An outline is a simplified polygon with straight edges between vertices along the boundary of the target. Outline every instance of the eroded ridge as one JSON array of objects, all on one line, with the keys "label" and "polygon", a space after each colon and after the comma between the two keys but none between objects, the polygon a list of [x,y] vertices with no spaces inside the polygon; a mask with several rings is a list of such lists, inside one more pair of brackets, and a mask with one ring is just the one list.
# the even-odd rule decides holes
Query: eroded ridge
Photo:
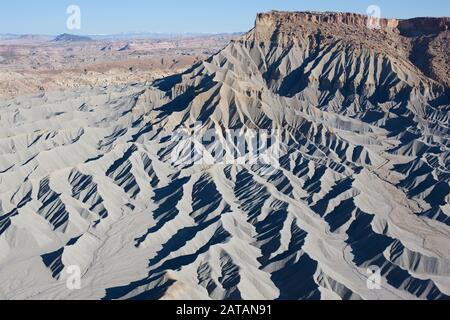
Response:
[{"label": "eroded ridge", "polygon": [[[450,295],[449,108],[447,81],[437,81],[416,67],[408,54],[379,49],[376,44],[356,44],[342,35],[327,36],[328,14],[304,13],[323,31],[318,34],[304,23],[305,33],[295,39],[272,31],[272,37],[262,38],[259,25],[269,18],[258,16],[257,27],[213,56],[181,74],[155,81],[152,85],[121,86],[74,91],[1,101],[0,106],[0,298],[201,299],[448,299]],[[173,132],[181,128],[192,133],[199,122],[201,129],[280,129],[284,134],[278,166],[270,175],[263,174],[263,165],[218,163],[206,165],[171,162]],[[405,38],[399,32],[367,31],[362,24],[340,15],[338,24],[345,24],[361,33],[373,32],[392,41]],[[67,268],[73,264],[82,268],[82,289],[71,291],[66,288]],[[381,271],[381,289],[373,290],[368,284],[368,269],[375,266]],[[299,14],[281,14],[295,24]],[[290,29],[283,20],[277,29]]]}]

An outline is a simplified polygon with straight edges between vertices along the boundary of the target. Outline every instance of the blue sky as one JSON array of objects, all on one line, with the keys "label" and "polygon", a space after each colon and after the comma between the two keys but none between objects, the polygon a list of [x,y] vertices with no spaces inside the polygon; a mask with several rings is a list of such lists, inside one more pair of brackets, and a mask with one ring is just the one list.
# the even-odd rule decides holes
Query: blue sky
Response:
[{"label": "blue sky", "polygon": [[419,16],[450,16],[450,0],[444,0],[337,0],[161,0],[56,0],[8,0],[1,3],[0,10],[0,33],[11,33],[56,34],[67,32],[66,23],[68,16],[66,12],[67,7],[72,4],[78,5],[81,9],[81,30],[70,33],[89,34],[112,34],[126,32],[153,32],[170,33],[199,32],[225,32],[246,31],[253,26],[256,13],[274,9],[279,10],[291,10],[344,11],[364,13],[369,5],[379,5],[383,17],[394,17],[405,18]]}]

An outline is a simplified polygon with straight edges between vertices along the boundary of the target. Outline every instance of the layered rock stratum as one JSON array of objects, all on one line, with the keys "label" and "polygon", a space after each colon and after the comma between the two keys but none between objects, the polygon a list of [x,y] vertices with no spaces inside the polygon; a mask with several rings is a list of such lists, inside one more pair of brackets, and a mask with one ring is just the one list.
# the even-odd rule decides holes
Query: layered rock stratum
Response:
[{"label": "layered rock stratum", "polygon": [[[258,15],[255,28],[214,55],[182,73],[155,81],[150,85],[122,85],[18,98],[0,102],[0,298],[10,299],[450,299],[449,115],[449,18],[420,18],[409,20],[380,20],[380,29],[368,29],[365,15],[305,12],[299,13],[272,12]],[[279,130],[283,136],[278,166],[268,174],[264,163],[208,163],[174,162],[172,155],[180,144],[172,138],[175,131],[200,134],[212,128],[222,138],[226,130]],[[73,265],[81,269],[81,289],[69,291],[67,284]],[[374,268],[380,271],[380,288],[374,288],[371,281]]]}]

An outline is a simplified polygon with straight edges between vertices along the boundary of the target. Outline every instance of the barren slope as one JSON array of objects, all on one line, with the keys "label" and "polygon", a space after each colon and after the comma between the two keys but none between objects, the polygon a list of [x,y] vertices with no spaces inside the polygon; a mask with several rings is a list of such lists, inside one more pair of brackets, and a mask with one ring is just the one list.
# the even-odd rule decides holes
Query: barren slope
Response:
[{"label": "barren slope", "polygon": [[[365,29],[366,17],[349,14],[286,13],[274,12],[257,16],[256,28],[218,53],[181,74],[155,81],[151,86],[135,85],[73,91],[0,102],[0,298],[179,299],[448,299],[450,295],[449,117],[448,74],[429,73],[415,61],[417,38],[434,31],[437,40],[448,36],[448,18],[429,20],[419,35],[406,34],[400,27],[413,23],[416,30],[422,30],[413,21],[382,21],[382,30]],[[172,163],[171,153],[180,145],[171,138],[176,129],[200,133],[212,128],[222,137],[226,129],[280,129],[283,135],[279,168],[267,176],[264,164],[231,164],[195,165],[189,162]],[[82,270],[82,290],[71,291],[66,288],[67,266],[78,265]],[[382,290],[369,290],[367,267],[381,267]],[[448,62],[448,51],[440,51],[431,44],[428,66],[439,66],[441,58]]]}]

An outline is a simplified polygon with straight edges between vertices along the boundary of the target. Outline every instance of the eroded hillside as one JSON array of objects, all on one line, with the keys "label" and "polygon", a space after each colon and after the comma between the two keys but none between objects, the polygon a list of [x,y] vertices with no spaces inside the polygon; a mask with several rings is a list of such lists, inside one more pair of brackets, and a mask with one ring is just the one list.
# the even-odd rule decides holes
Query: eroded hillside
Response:
[{"label": "eroded hillside", "polygon": [[[1,102],[0,175],[0,298],[206,299],[448,299],[450,295],[449,117],[448,74],[436,72],[450,57],[435,41],[448,42],[448,18],[405,21],[383,20],[379,31],[366,28],[367,17],[352,14],[288,13],[275,12],[259,15],[254,29],[213,56],[182,73],[152,83],[77,90]],[[267,174],[268,164],[221,162],[197,164],[192,161],[173,162],[173,153],[184,141],[174,140],[173,133],[182,130],[193,136],[215,130],[217,143],[238,150],[234,142],[225,140],[228,129],[245,131],[277,130],[281,133],[279,163]],[[82,269],[82,290],[69,291],[66,286],[67,267],[75,265]],[[366,284],[372,267],[380,268],[382,290],[373,290]],[[429,53],[424,67],[414,59],[425,50]],[[205,148],[214,142],[210,140],[198,142]],[[431,32],[433,40],[420,44]]]}]

